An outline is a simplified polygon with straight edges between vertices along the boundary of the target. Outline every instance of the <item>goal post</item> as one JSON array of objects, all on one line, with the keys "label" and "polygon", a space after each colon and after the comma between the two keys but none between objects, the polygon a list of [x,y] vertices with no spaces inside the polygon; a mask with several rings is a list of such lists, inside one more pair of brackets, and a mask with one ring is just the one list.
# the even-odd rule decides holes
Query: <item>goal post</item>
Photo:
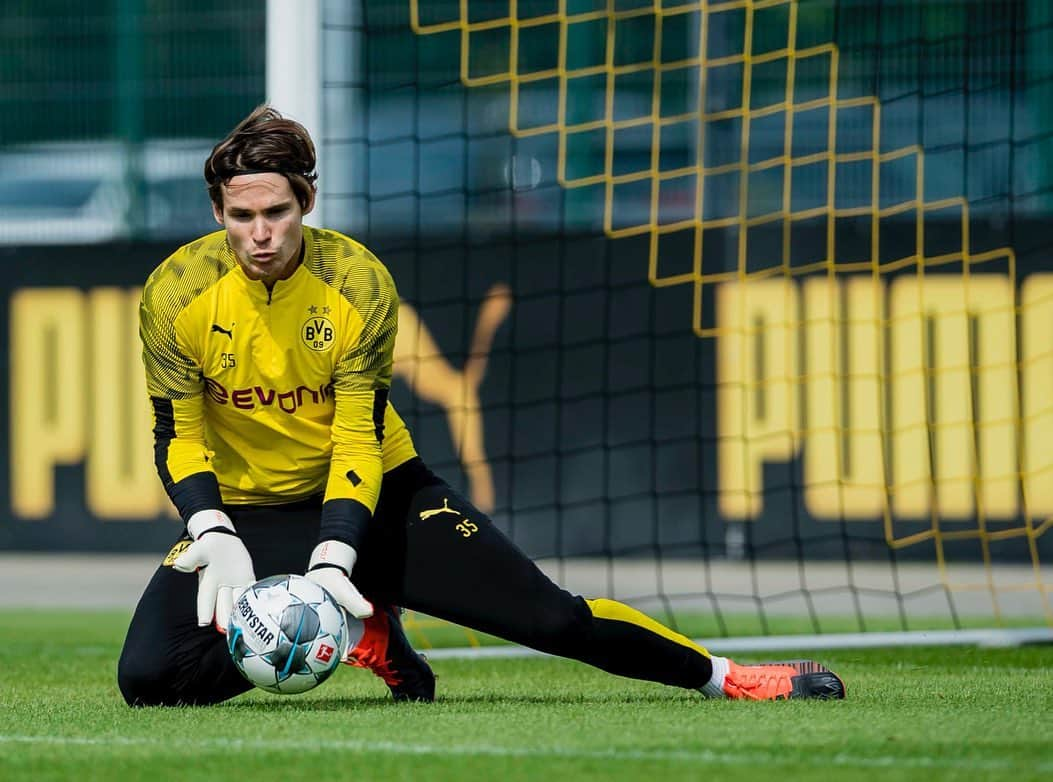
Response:
[{"label": "goal post", "polygon": [[[321,0],[266,0],[266,100],[284,114],[303,124],[315,139],[318,171],[325,170],[327,161],[322,103],[323,87],[323,65],[322,16],[324,6],[327,14],[333,14]],[[317,194],[313,212],[306,220],[312,225],[326,226],[326,193],[321,188]]]},{"label": "goal post", "polygon": [[[320,2],[321,73],[316,82],[325,136],[328,225],[353,231],[390,265],[405,301],[393,394],[426,456],[568,589],[629,601],[699,638],[791,635],[857,633],[890,644],[889,632],[930,631],[971,642],[980,627],[1023,631],[996,638],[1046,638],[1053,623],[1053,407],[1046,392],[1053,374],[1053,252],[1046,228],[1053,204],[1050,21],[1040,4],[1011,0],[925,4],[891,0],[533,1],[491,3],[393,0],[348,11]],[[426,646],[438,632],[421,618],[414,628]]]}]

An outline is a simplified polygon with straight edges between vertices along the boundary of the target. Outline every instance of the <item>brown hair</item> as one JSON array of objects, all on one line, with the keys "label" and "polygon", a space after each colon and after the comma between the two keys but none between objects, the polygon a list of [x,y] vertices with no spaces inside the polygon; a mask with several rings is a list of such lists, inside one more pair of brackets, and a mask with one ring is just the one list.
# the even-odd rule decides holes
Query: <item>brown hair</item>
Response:
[{"label": "brown hair", "polygon": [[307,130],[298,122],[285,118],[275,109],[267,105],[260,105],[215,146],[204,167],[204,174],[210,198],[222,210],[223,203],[222,186],[238,175],[252,173],[279,173],[287,179],[302,209],[307,209],[316,191],[316,158],[315,147]]}]

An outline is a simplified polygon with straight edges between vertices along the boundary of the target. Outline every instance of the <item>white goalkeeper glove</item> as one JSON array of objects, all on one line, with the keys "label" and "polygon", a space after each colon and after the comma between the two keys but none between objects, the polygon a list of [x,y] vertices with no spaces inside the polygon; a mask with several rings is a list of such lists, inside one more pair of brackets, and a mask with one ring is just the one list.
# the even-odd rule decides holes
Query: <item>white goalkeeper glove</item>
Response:
[{"label": "white goalkeeper glove", "polygon": [[251,558],[243,542],[236,533],[231,519],[220,510],[207,510],[194,513],[187,522],[187,530],[194,541],[173,563],[174,569],[185,573],[198,572],[197,615],[198,625],[203,627],[215,622],[216,628],[225,633],[234,604],[248,586],[257,581]]},{"label": "white goalkeeper glove", "polygon": [[364,598],[350,580],[350,574],[357,558],[357,553],[352,546],[337,540],[327,540],[318,544],[313,551],[309,561],[306,577],[321,586],[331,594],[333,598],[355,618],[362,619],[372,616],[374,611],[372,604]]}]

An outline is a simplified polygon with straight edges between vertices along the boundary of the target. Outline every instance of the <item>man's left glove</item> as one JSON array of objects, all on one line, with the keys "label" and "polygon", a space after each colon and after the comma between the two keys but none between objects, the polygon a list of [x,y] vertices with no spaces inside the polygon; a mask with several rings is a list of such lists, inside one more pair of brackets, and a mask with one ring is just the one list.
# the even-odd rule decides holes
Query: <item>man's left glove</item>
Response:
[{"label": "man's left glove", "polygon": [[317,545],[311,555],[306,576],[329,592],[335,600],[353,616],[362,619],[372,616],[374,610],[372,604],[364,598],[349,579],[358,555],[352,546],[337,540],[326,540]]},{"label": "man's left glove", "polygon": [[244,590],[256,581],[251,558],[228,516],[220,510],[205,510],[193,514],[187,522],[187,529],[194,542],[173,562],[173,568],[184,573],[198,572],[197,612],[198,625],[203,627],[213,622],[220,631],[225,633],[234,604]]}]

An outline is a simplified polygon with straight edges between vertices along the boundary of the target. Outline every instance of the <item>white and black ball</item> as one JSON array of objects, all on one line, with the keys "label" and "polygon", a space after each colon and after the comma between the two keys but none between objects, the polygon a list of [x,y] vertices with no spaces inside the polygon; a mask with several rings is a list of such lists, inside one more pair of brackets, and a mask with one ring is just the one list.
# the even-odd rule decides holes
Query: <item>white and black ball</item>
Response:
[{"label": "white and black ball", "polygon": [[241,673],[254,685],[270,692],[285,694],[301,693],[317,686],[332,674],[348,647],[357,643],[363,631],[361,622],[350,617],[337,604],[325,589],[302,575],[275,575],[261,580],[247,589],[236,602],[228,625],[227,642],[233,660]]}]

